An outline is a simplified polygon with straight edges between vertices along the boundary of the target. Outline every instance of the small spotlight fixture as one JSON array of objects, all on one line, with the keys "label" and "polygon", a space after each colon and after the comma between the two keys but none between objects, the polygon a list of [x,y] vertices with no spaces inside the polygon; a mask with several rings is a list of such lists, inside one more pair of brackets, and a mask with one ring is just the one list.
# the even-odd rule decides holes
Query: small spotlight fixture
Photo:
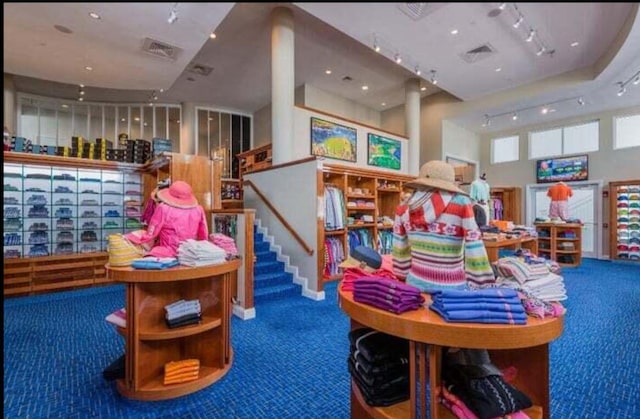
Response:
[{"label": "small spotlight fixture", "polygon": [[158,100],[158,96],[156,95],[154,95],[153,98],[154,100]]},{"label": "small spotlight fixture", "polygon": [[325,73],[328,75],[332,74],[332,70],[328,69],[324,71],[326,72]]},{"label": "small spotlight fixture", "polygon": [[95,12],[91,12],[90,11],[89,16],[92,18],[97,20],[101,18],[99,14]]},{"label": "small spotlight fixture", "polygon": [[148,106],[153,106],[153,104],[154,103],[150,102],[149,101]]},{"label": "small spotlight fixture", "polygon": [[578,43],[577,41],[570,44],[571,47],[575,47],[579,45],[579,41]]},{"label": "small spotlight fixture", "polygon": [[377,37],[374,36],[374,39],[373,48],[376,52],[380,52],[381,50],[380,46],[377,40]]},{"label": "small spotlight fixture", "polygon": [[367,85],[363,85],[361,88],[363,91],[367,91],[369,88]]},{"label": "small spotlight fixture", "polygon": [[416,75],[420,76],[421,75],[421,71],[417,65],[415,68],[415,71]]},{"label": "small spotlight fixture", "polygon": [[69,105],[67,104],[63,104],[61,105],[63,109],[64,107],[65,109],[69,107]]},{"label": "small spotlight fixture", "polygon": [[540,56],[545,53],[546,49],[544,46],[540,46],[539,50],[536,53],[537,56]]},{"label": "small spotlight fixture", "polygon": [[436,70],[431,70],[431,76],[430,81],[433,85],[437,85],[438,82],[436,76]]},{"label": "small spotlight fixture", "polygon": [[499,9],[501,10],[505,10],[505,9],[507,5],[507,3],[502,3],[499,5]]},{"label": "small spotlight fixture", "polygon": [[428,89],[424,86],[423,86],[419,89],[422,91],[426,91]]},{"label": "small spotlight fixture", "polygon": [[491,122],[491,119],[489,115],[487,114],[485,114],[485,123],[484,121],[483,126],[487,127],[490,126]]},{"label": "small spotlight fixture", "polygon": [[514,22],[513,26],[516,30],[521,25],[524,20],[523,16],[521,15],[519,15],[518,19]]},{"label": "small spotlight fixture", "polygon": [[527,38],[526,37],[526,42],[532,42],[534,37],[536,33],[534,29],[531,29]]},{"label": "small spotlight fixture", "polygon": [[515,121],[519,120],[518,119],[518,117],[517,113],[514,112],[512,116],[512,120]]},{"label": "small spotlight fixture", "polygon": [[400,64],[402,62],[402,58],[401,58],[400,54],[396,53],[394,57],[394,61],[398,64]]},{"label": "small spotlight fixture", "polygon": [[546,107],[544,107],[541,109],[541,113],[543,114],[547,114],[549,111],[550,110]]},{"label": "small spotlight fixture", "polygon": [[386,104],[387,103],[383,102],[382,101],[381,106],[385,107],[383,106],[386,106]]},{"label": "small spotlight fixture", "polygon": [[211,32],[209,36],[210,39],[216,39],[217,37],[217,35],[213,32]]},{"label": "small spotlight fixture", "polygon": [[81,102],[85,99],[83,97],[79,97],[78,100],[79,101]]},{"label": "small spotlight fixture", "polygon": [[621,96],[625,94],[626,92],[626,86],[623,86],[625,85],[621,83],[620,86],[621,86],[617,94],[619,96]]},{"label": "small spotlight fixture", "polygon": [[91,71],[94,69],[90,66],[85,66],[85,70],[90,71]]},{"label": "small spotlight fixture", "polygon": [[159,93],[163,93],[164,91],[164,89],[162,88],[158,90],[161,92]]},{"label": "small spotlight fixture", "polygon": [[580,106],[584,106],[585,104],[584,99],[581,97],[577,99],[579,100],[577,101]]},{"label": "small spotlight fixture", "polygon": [[637,85],[640,84],[640,74],[639,74],[634,78],[633,83],[633,85]]},{"label": "small spotlight fixture", "polygon": [[139,117],[135,117],[134,120],[134,121],[139,122],[140,120],[140,118]]},{"label": "small spotlight fixture", "polygon": [[84,90],[80,90],[79,93],[82,97],[83,96],[85,95],[85,91]]},{"label": "small spotlight fixture", "polygon": [[495,69],[495,72],[501,72],[502,68],[500,67],[499,67]]},{"label": "small spotlight fixture", "polygon": [[640,84],[640,69],[625,81],[621,81],[616,83],[620,88],[617,94],[619,96],[621,96],[626,93],[627,87],[630,83],[634,86]]},{"label": "small spotlight fixture", "polygon": [[121,122],[126,122],[126,119],[125,118],[121,118]]},{"label": "small spotlight fixture", "polygon": [[450,34],[453,35],[457,35],[459,33],[458,29],[454,29],[450,31]]},{"label": "small spotlight fixture", "polygon": [[79,86],[80,88],[84,88],[86,86],[84,84],[80,84]]},{"label": "small spotlight fixture", "polygon": [[168,23],[171,24],[175,23],[178,19],[177,11],[177,7],[178,3],[174,3],[174,4],[167,20]]}]

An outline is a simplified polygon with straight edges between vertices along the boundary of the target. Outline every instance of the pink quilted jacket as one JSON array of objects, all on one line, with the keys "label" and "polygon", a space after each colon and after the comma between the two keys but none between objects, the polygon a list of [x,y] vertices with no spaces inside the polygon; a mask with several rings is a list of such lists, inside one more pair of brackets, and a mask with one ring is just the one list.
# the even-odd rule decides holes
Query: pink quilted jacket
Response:
[{"label": "pink quilted jacket", "polygon": [[175,257],[180,244],[188,239],[203,240],[207,240],[208,236],[208,229],[205,212],[201,206],[187,209],[171,207],[163,202],[157,205],[151,218],[146,232],[139,237],[132,236],[131,234],[126,235],[127,239],[136,244],[142,244],[152,241],[157,238],[157,243],[147,254],[147,256],[167,257]]}]

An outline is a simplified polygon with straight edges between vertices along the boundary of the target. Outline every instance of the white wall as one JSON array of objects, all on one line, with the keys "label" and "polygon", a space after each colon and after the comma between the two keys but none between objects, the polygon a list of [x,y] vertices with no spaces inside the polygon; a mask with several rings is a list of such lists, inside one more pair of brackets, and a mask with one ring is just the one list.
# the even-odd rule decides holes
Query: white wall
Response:
[{"label": "white wall", "polygon": [[[389,172],[394,173],[408,174],[408,142],[406,138],[396,135],[389,134],[375,129],[363,126],[352,122],[344,121],[338,118],[330,117],[320,113],[300,108],[295,108],[294,119],[294,159],[302,159],[310,156],[311,150],[310,132],[311,130],[311,117],[316,117],[320,119],[336,123],[357,129],[357,160],[355,163],[342,160],[325,158],[326,162],[336,163],[347,166],[352,166]],[[401,141],[401,170],[385,169],[374,166],[368,166],[367,161],[368,155],[367,134],[372,133]]]},{"label": "white wall", "polygon": [[16,104],[16,94],[15,87],[12,75],[4,73],[4,82],[3,86],[4,94],[4,124],[12,135],[17,135],[17,127]]},{"label": "white wall", "polygon": [[270,104],[253,113],[253,149],[271,143],[271,139],[272,135],[271,130],[271,119],[272,115],[271,104]]},{"label": "white wall", "polygon": [[292,265],[298,267],[300,276],[308,279],[308,288],[314,291],[318,290],[318,253],[323,249],[317,249],[318,201],[317,192],[317,174],[319,162],[314,160],[306,162],[256,173],[249,173],[243,177],[252,181],[297,233],[314,252],[310,257],[301,246],[254,192],[253,188],[244,186],[244,208],[256,208],[256,219],[260,219],[263,226],[268,228],[269,235],[274,236],[277,244],[281,246],[284,254],[289,256]]},{"label": "white wall", "polygon": [[479,162],[481,157],[481,144],[479,135],[455,124],[446,120],[442,120],[442,160],[446,160],[447,155],[461,158],[467,160]]},{"label": "white wall", "polygon": [[352,101],[310,85],[305,85],[304,98],[304,106],[316,109],[364,124],[380,127],[381,121],[380,112]]}]

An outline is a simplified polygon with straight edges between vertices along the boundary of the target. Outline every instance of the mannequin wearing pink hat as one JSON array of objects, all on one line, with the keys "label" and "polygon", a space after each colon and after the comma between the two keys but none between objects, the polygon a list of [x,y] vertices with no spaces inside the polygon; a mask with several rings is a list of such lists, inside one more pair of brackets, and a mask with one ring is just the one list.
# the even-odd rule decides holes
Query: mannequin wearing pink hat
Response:
[{"label": "mannequin wearing pink hat", "polygon": [[126,236],[133,244],[144,244],[157,240],[156,244],[145,256],[175,257],[180,244],[188,239],[207,240],[208,236],[208,229],[205,212],[194,197],[191,186],[187,183],[182,181],[176,181],[168,188],[156,190],[156,198],[159,202],[154,211],[149,222],[147,230],[142,235],[127,234]]}]

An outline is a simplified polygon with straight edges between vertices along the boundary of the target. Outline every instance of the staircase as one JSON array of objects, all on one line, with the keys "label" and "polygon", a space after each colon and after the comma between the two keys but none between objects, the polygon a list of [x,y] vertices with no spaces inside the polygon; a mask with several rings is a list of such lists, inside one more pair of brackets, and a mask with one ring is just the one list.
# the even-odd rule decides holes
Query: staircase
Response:
[{"label": "staircase", "polygon": [[270,250],[270,243],[265,240],[263,234],[257,232],[257,226],[254,226],[254,252],[256,257],[256,261],[254,265],[254,304],[257,306],[262,302],[301,295],[301,287],[293,282],[293,274],[284,271],[284,262],[278,261],[276,252]]}]

